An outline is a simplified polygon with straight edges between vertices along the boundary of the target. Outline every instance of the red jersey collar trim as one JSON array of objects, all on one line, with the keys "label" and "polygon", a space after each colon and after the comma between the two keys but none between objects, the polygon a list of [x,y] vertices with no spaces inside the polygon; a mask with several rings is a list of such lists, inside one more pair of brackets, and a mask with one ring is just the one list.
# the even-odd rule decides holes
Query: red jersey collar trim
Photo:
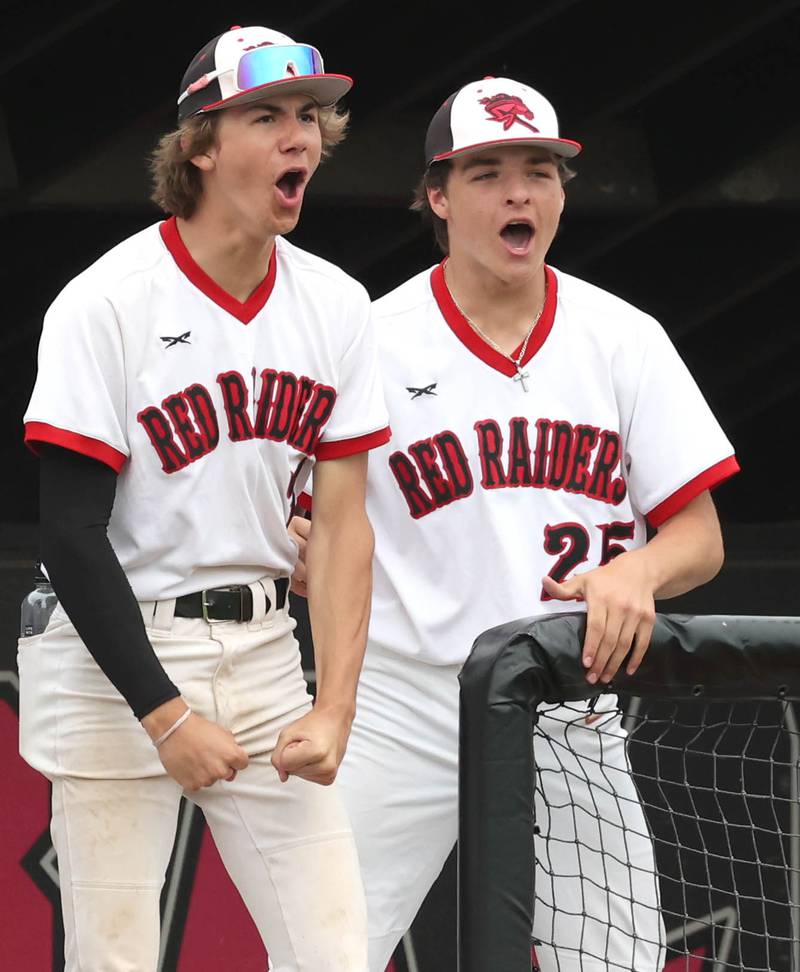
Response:
[{"label": "red jersey collar trim", "polygon": [[178,230],[176,218],[174,216],[161,223],[159,228],[162,239],[178,267],[194,286],[220,307],[244,324],[248,324],[266,304],[274,288],[277,268],[276,253],[277,241],[273,247],[266,276],[245,302],[240,302],[217,284],[194,260],[182,239]]},{"label": "red jersey collar trim", "polygon": [[[513,363],[497,351],[480,336],[468,322],[457,306],[447,286],[444,271],[447,258],[431,272],[431,285],[434,296],[441,312],[447,323],[456,336],[468,349],[485,363],[509,377],[513,377],[517,372]],[[553,327],[557,302],[557,279],[555,273],[545,265],[546,283],[546,295],[544,308],[529,341],[524,358],[520,361],[520,365],[526,365],[542,347]],[[513,353],[515,357],[522,347],[522,342]]]}]

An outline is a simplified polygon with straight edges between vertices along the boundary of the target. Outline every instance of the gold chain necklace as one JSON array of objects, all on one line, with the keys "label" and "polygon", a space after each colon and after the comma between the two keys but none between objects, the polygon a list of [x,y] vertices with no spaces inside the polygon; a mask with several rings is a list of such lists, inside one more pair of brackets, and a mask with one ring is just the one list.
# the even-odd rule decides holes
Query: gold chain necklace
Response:
[{"label": "gold chain necklace", "polygon": [[516,373],[513,377],[513,381],[519,381],[524,392],[529,392],[525,379],[529,378],[529,373],[521,371],[521,362],[525,355],[530,338],[543,313],[547,298],[547,280],[545,280],[545,292],[542,304],[523,341],[519,355],[515,358],[510,354],[501,349],[493,339],[488,335],[473,321],[467,316],[456,300],[450,289],[450,295],[457,309],[472,328],[478,334],[497,352],[511,362],[516,369]]}]

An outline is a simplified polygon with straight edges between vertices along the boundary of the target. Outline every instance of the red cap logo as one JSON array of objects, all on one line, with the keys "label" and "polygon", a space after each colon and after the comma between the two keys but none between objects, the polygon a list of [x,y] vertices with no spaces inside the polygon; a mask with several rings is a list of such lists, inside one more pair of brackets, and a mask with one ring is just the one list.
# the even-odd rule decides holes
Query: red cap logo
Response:
[{"label": "red cap logo", "polygon": [[484,105],[492,121],[501,122],[505,131],[509,130],[515,123],[519,123],[535,133],[539,133],[538,129],[523,119],[534,119],[534,114],[519,97],[500,93],[493,96],[480,99],[480,104]]}]

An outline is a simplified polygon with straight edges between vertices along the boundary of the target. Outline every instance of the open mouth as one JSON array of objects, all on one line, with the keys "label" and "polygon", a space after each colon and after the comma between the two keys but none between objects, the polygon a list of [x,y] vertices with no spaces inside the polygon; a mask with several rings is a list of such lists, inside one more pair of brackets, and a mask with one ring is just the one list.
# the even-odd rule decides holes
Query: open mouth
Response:
[{"label": "open mouth", "polygon": [[300,199],[306,179],[305,171],[301,169],[292,169],[284,173],[276,182],[276,188],[278,192],[285,204],[291,204],[296,203]]},{"label": "open mouth", "polygon": [[527,252],[534,235],[534,229],[529,223],[518,221],[512,221],[505,226],[501,231],[500,236],[509,248],[514,252],[523,253]]}]

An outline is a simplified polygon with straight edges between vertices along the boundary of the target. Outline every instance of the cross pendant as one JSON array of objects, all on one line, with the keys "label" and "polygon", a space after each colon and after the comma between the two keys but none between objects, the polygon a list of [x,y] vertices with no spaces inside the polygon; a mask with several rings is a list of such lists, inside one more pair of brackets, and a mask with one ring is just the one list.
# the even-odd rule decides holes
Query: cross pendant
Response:
[{"label": "cross pendant", "polygon": [[526,378],[529,378],[529,373],[525,372],[524,374],[518,367],[517,370],[517,374],[513,378],[514,381],[520,381],[523,391],[527,393],[528,392],[528,388],[525,381]]}]

